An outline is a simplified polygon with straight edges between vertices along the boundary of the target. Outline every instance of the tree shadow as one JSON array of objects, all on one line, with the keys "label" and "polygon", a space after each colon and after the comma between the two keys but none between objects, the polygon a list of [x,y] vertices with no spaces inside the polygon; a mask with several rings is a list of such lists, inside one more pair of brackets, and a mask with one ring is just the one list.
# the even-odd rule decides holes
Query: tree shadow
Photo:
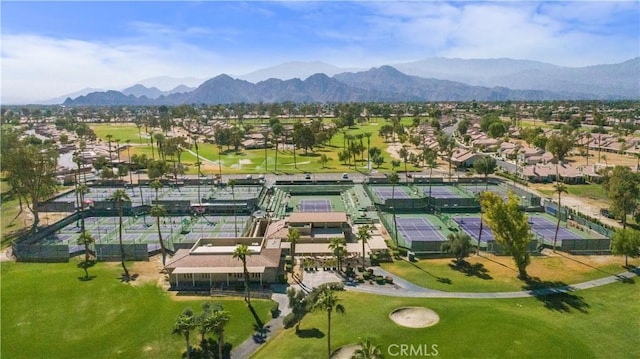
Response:
[{"label": "tree shadow", "polygon": [[560,281],[543,281],[536,277],[526,279],[523,289],[533,291],[536,299],[543,303],[546,309],[561,312],[570,313],[573,309],[585,314],[588,313],[589,304],[584,301],[583,297],[572,293],[573,289],[565,283]]},{"label": "tree shadow", "polygon": [[260,328],[261,328],[265,325],[264,324],[255,310],[251,304],[248,304],[248,307],[252,314],[254,318],[255,322],[255,327]]},{"label": "tree shadow", "polygon": [[432,277],[435,278],[438,282],[446,284],[452,284],[452,280],[449,278],[436,276],[422,268],[416,264],[412,261],[408,261],[404,259],[401,259],[404,261],[410,264],[414,267]]},{"label": "tree shadow", "polygon": [[473,276],[485,280],[490,280],[494,278],[489,275],[487,270],[482,263],[478,263],[472,264],[466,261],[462,261],[461,263],[449,263],[448,266],[454,270],[462,273],[469,277]]},{"label": "tree shadow", "polygon": [[[218,344],[216,339],[210,338],[206,338],[205,340],[200,342],[200,348],[191,348],[191,359],[228,359],[231,357],[230,352],[231,354],[232,345],[229,343],[223,343],[222,358],[219,357],[218,352]],[[186,358],[186,352],[185,351],[181,357]]]},{"label": "tree shadow", "polygon": [[323,332],[316,328],[312,328],[310,329],[299,329],[296,333],[296,335],[300,338],[322,338],[326,335]]},{"label": "tree shadow", "polygon": [[575,262],[579,263],[586,266],[604,273],[611,275],[615,275],[615,273],[611,273],[603,270],[594,266],[571,257],[565,255],[561,252],[557,251],[558,252],[554,253],[566,259],[571,260]]}]

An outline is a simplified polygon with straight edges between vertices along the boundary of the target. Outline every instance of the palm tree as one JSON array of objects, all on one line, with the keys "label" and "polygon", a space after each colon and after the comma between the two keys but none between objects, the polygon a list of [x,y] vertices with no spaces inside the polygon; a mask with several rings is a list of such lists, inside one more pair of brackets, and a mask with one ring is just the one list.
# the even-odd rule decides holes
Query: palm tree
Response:
[{"label": "palm tree", "polygon": [[159,188],[160,190],[163,186],[162,182],[161,182],[157,179],[156,179],[150,183],[150,185],[155,191],[155,201],[157,202],[159,198]]},{"label": "palm tree", "polygon": [[370,152],[369,154],[370,148],[370,139],[372,135],[372,133],[370,132],[365,132],[363,136],[367,138],[367,171],[370,171]]},{"label": "palm tree", "polygon": [[123,220],[123,202],[131,200],[123,189],[117,189],[112,195],[110,199],[116,203],[118,209],[119,223],[119,242],[121,254],[121,264],[124,271],[124,277],[126,281],[130,278],[128,270],[125,264],[125,252],[122,238]]},{"label": "palm tree", "polygon": [[218,182],[219,184],[222,183],[222,162],[221,160],[222,146],[221,144],[217,144],[218,154],[218,167],[219,171],[218,176]]},{"label": "palm tree", "polygon": [[166,257],[166,248],[162,236],[160,224],[160,217],[167,217],[167,212],[164,206],[156,204],[151,208],[150,213],[151,215],[156,217],[156,220],[158,236],[162,257],[163,268],[165,267]]},{"label": "palm tree", "polygon": [[300,234],[298,230],[295,228],[289,228],[288,231],[287,239],[290,243],[291,244],[290,249],[291,256],[294,257],[295,255],[295,246],[297,242],[298,242],[300,238]]},{"label": "palm tree", "polygon": [[432,173],[434,168],[437,168],[437,153],[433,149],[426,147],[425,148],[424,153],[424,157],[426,164],[430,170],[429,175],[429,197],[431,197],[432,193]]},{"label": "palm tree", "polygon": [[202,320],[201,326],[204,333],[209,332],[217,336],[218,352],[218,358],[223,358],[224,336],[224,330],[230,319],[230,314],[228,311],[220,310],[215,310]]},{"label": "palm tree", "polygon": [[130,183],[132,191],[133,193],[134,191],[134,190],[132,178],[132,164],[130,152],[130,145],[131,141],[132,140],[128,139],[125,141],[127,145],[127,151],[129,166],[129,171]]},{"label": "palm tree", "polygon": [[272,125],[273,138],[275,141],[275,159],[274,172],[277,172],[277,166],[279,138],[283,133],[284,129],[281,123],[279,121],[275,123]]},{"label": "palm tree", "polygon": [[553,245],[553,250],[555,253],[556,249],[556,243],[559,229],[561,220],[561,194],[563,193],[567,193],[567,189],[565,185],[561,182],[557,182],[555,186],[555,192],[558,193],[557,222],[557,223],[554,236]]},{"label": "palm tree", "polygon": [[461,232],[455,232],[457,233],[452,233],[447,236],[447,241],[442,244],[442,248],[443,252],[449,253],[454,255],[456,259],[456,267],[460,266],[464,260],[469,254],[472,247],[471,242],[471,238],[468,234]]},{"label": "palm tree", "polygon": [[187,359],[190,359],[191,348],[190,347],[190,335],[193,330],[197,327],[197,319],[193,312],[190,308],[185,308],[183,312],[177,317],[172,334],[173,333],[184,337],[186,341],[187,355]]},{"label": "palm tree", "polygon": [[328,248],[332,250],[334,255],[336,258],[338,267],[338,271],[341,272],[342,266],[342,258],[347,254],[345,246],[345,242],[344,238],[338,237],[331,239]]},{"label": "palm tree", "polygon": [[[398,174],[394,171],[389,176],[389,181],[392,185],[392,203],[394,202],[395,196],[395,186],[397,182],[398,184],[399,178]],[[394,233],[394,238],[396,242],[396,245],[398,245],[397,229],[397,225],[396,216],[395,206],[392,207],[393,211]]]},{"label": "palm tree", "polygon": [[355,351],[354,356],[353,354],[352,359],[382,359],[383,355],[379,347],[371,342],[371,339],[367,337],[366,339],[359,338],[360,345],[359,349]]},{"label": "palm tree", "polygon": [[113,135],[109,134],[108,133],[105,137],[107,138],[108,142],[109,156],[109,160],[111,166],[112,158],[111,141],[113,137]]},{"label": "palm tree", "polygon": [[229,179],[228,184],[231,188],[232,196],[232,202],[234,214],[234,227],[235,237],[239,236],[238,235],[237,220],[237,209],[235,203],[235,194],[234,189],[237,183],[237,179]]},{"label": "palm tree", "polygon": [[90,262],[89,252],[89,248],[88,248],[90,244],[95,242],[95,240],[90,233],[86,232],[87,231],[82,231],[78,239],[78,245],[84,245],[85,249],[85,258],[81,265],[85,273],[85,279],[89,279],[88,269]]},{"label": "palm tree", "polygon": [[398,152],[399,156],[403,159],[405,172],[405,181],[408,185],[407,169],[407,165],[409,153],[405,145],[403,145]]},{"label": "palm tree", "polygon": [[319,312],[326,312],[328,321],[327,340],[327,352],[328,358],[331,358],[331,315],[334,310],[338,313],[345,313],[345,307],[338,303],[339,300],[334,292],[326,286],[318,296],[316,301],[312,306],[312,311]]},{"label": "palm tree", "polygon": [[586,136],[587,140],[586,145],[586,164],[588,167],[589,163],[589,153],[590,141],[592,137],[592,134],[589,132],[587,132]]},{"label": "palm tree", "polygon": [[245,287],[245,299],[250,306],[249,276],[246,262],[247,258],[246,257],[252,254],[246,244],[242,244],[237,246],[233,253],[233,258],[241,261],[243,266],[244,277]]},{"label": "palm tree", "polygon": [[264,153],[265,171],[269,170],[268,169],[268,165],[267,150],[268,145],[269,133],[268,131],[263,131],[262,133],[264,140]]},{"label": "palm tree", "polygon": [[370,228],[368,225],[363,225],[358,228],[358,238],[362,243],[362,266],[363,270],[366,267],[365,262],[365,242],[366,244],[369,239],[371,239]]},{"label": "palm tree", "polygon": [[199,137],[195,135],[192,138],[194,142],[194,145],[196,153],[196,158],[197,174],[198,180],[197,185],[198,203],[200,206],[201,202],[200,185],[201,185],[200,176],[202,175],[201,168],[202,162],[199,153],[198,141]]}]

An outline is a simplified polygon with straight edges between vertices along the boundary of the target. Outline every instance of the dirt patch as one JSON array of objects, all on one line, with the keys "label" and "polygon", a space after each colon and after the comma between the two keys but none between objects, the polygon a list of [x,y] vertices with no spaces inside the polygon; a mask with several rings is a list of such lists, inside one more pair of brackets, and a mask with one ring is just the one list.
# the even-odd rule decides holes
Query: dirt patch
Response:
[{"label": "dirt patch", "polygon": [[168,277],[162,268],[161,255],[157,255],[149,258],[149,261],[140,261],[134,262],[129,270],[132,275],[136,275],[135,280],[130,282],[131,284],[137,286],[149,283],[154,283],[166,290],[169,286]]},{"label": "dirt patch", "polygon": [[353,357],[356,351],[360,349],[362,345],[356,344],[349,344],[351,345],[346,345],[339,348],[334,351],[331,356],[331,359],[349,359]]},{"label": "dirt patch", "polygon": [[422,307],[403,307],[395,310],[389,314],[390,319],[398,325],[411,328],[423,328],[433,326],[439,322],[439,315],[434,311],[428,308]]}]

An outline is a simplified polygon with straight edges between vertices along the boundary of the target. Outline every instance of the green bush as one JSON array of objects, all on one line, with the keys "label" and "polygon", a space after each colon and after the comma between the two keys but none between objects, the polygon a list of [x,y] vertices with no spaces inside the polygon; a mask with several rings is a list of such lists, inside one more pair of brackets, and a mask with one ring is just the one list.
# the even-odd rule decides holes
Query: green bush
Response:
[{"label": "green bush", "polygon": [[295,325],[298,321],[298,320],[297,316],[293,313],[289,313],[289,314],[285,316],[283,320],[283,324],[285,328],[290,328]]},{"label": "green bush", "polygon": [[288,272],[292,272],[293,268],[291,264],[285,264],[285,271]]},{"label": "green bush", "polygon": [[390,276],[386,276],[385,279],[386,283],[391,284],[393,283],[393,278]]},{"label": "green bush", "polygon": [[376,276],[375,279],[376,283],[380,285],[381,285],[385,284],[385,278],[382,276]]},{"label": "green bush", "polygon": [[272,317],[273,318],[277,318],[280,312],[279,309],[279,304],[278,302],[274,302],[271,309],[270,310]]},{"label": "green bush", "polygon": [[408,253],[408,250],[405,248],[398,248],[398,254],[403,257],[406,257]]},{"label": "green bush", "polygon": [[371,278],[372,274],[368,272],[364,272],[362,276],[365,280],[369,280]]}]

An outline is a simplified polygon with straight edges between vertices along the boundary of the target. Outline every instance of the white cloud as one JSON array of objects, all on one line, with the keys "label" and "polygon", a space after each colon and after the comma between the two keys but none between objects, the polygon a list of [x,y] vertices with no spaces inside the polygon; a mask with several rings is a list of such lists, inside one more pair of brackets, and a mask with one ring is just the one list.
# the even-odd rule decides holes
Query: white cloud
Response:
[{"label": "white cloud", "polygon": [[231,61],[222,57],[211,51],[201,49],[195,46],[180,42],[166,42],[163,46],[149,44],[144,46],[127,40],[115,43],[91,42],[69,39],[61,39],[32,35],[2,35],[2,103],[42,100],[55,97],[87,87],[119,89],[132,85],[135,81],[150,77],[167,75],[179,77],[199,77],[219,74],[223,70],[230,71],[236,69]]}]

